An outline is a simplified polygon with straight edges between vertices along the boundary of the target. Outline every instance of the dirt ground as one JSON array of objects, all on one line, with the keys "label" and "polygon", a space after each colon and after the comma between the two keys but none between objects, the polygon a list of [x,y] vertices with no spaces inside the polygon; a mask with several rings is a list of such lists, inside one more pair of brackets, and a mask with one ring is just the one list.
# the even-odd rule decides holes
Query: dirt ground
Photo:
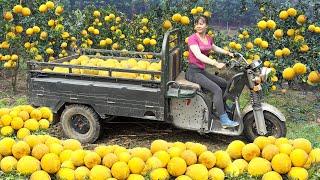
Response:
[{"label": "dirt ground", "polygon": [[17,91],[14,95],[12,88],[12,80],[10,71],[0,69],[0,100],[7,101],[7,104],[13,104],[16,99],[16,97],[19,97],[26,96],[27,92],[27,78],[26,71],[22,71],[17,77],[16,89]]},{"label": "dirt ground", "polygon": [[[136,123],[113,123],[103,124],[102,133],[98,141],[94,144],[90,144],[84,145],[89,149],[93,148],[99,144],[114,144],[121,145],[128,148],[137,147],[148,147],[152,141],[158,139],[162,139],[171,142],[181,141],[182,142],[197,142],[206,145],[209,149],[214,150],[224,148],[234,139],[241,139],[245,140],[244,138],[239,136],[233,137],[221,135],[213,134],[200,135],[199,133],[186,130],[178,129],[169,124],[144,122],[136,122],[142,120],[136,119],[132,119]],[[62,124],[58,123],[51,127],[50,128],[49,133],[57,137],[66,138],[61,130],[61,125]],[[128,121],[131,119],[119,117],[114,121],[120,121],[124,120]]]}]

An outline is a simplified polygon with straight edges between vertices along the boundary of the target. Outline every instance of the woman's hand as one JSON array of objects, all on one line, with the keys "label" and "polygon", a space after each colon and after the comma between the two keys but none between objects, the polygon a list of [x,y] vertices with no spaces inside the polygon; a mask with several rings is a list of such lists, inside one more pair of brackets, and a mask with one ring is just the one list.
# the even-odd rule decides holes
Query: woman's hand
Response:
[{"label": "woman's hand", "polygon": [[227,65],[224,63],[217,63],[216,66],[218,69],[222,69]]},{"label": "woman's hand", "polygon": [[227,52],[226,54],[231,57],[234,57],[234,54],[228,51]]}]

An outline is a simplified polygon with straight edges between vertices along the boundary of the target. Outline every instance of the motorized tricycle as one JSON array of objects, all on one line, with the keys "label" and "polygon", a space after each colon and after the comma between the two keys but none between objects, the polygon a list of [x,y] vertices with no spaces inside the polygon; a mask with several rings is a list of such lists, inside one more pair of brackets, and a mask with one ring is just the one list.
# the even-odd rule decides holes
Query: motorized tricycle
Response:
[{"label": "motorized tricycle", "polygon": [[[261,67],[261,60],[249,64],[241,54],[236,54],[237,58],[231,61],[230,67],[240,67],[240,71],[228,81],[228,85],[223,98],[228,115],[241,124],[235,128],[223,128],[220,124],[219,119],[215,114],[215,107],[209,94],[198,85],[186,80],[182,64],[182,54],[180,30],[176,29],[165,32],[161,52],[144,52],[95,49],[82,49],[80,53],[56,60],[52,62],[40,62],[32,60],[28,62],[29,71],[28,76],[28,101],[35,106],[49,106],[55,114],[55,119],[61,122],[64,133],[70,138],[77,139],[84,143],[97,141],[103,125],[113,126],[112,124],[102,123],[111,121],[118,116],[152,120],[172,124],[179,128],[195,131],[203,134],[214,133],[235,136],[244,134],[251,140],[260,135],[280,137],[286,135],[285,117],[278,109],[262,101],[261,84],[270,70]],[[120,62],[132,58],[138,61],[147,61],[161,64],[161,70],[131,69],[111,67],[80,65],[65,63],[84,55],[104,60],[115,59]],[[245,86],[249,89],[251,101],[244,109],[240,110],[239,98]],[[117,72],[133,74],[137,76],[145,74],[151,75],[146,79],[114,76]],[[74,69],[87,70],[94,72],[104,71],[103,75],[92,73],[75,73]],[[60,72],[54,71],[43,71],[44,67],[53,69],[58,67],[68,71]]]}]

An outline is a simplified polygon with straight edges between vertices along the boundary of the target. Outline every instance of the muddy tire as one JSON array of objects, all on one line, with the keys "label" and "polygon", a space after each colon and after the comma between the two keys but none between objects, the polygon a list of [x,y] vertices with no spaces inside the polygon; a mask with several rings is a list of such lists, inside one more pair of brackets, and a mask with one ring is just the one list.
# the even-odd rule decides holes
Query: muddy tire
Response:
[{"label": "muddy tire", "polygon": [[[286,136],[286,127],[285,122],[281,121],[278,117],[271,113],[266,111],[264,111],[264,117],[266,122],[267,130],[267,134],[264,136],[273,136],[277,138]],[[243,120],[244,124],[244,134],[247,139],[251,142],[253,142],[256,137],[260,136],[257,131],[253,112],[249,112],[251,113],[246,114]]]},{"label": "muddy tire", "polygon": [[77,139],[78,140],[82,143],[92,143],[96,141],[99,137],[101,128],[98,114],[91,108],[87,106],[83,105],[71,105],[66,107],[61,116],[61,122],[63,130],[66,136],[69,138]]}]

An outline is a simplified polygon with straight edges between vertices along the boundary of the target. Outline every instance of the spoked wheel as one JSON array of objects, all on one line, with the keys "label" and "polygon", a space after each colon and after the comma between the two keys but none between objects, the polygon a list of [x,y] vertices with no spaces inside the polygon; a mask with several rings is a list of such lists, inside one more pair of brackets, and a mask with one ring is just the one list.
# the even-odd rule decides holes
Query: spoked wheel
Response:
[{"label": "spoked wheel", "polygon": [[[286,127],[285,122],[281,121],[278,117],[271,113],[270,112],[264,111],[264,116],[266,125],[267,133],[265,136],[273,136],[277,138],[286,136]],[[245,116],[243,120],[244,124],[244,133],[247,138],[252,142],[256,137],[260,136],[257,130],[253,112],[251,112]]]},{"label": "spoked wheel", "polygon": [[64,132],[68,138],[78,139],[80,142],[85,143],[93,143],[99,138],[101,126],[100,128],[99,116],[92,108],[82,105],[71,105],[66,108],[63,112],[61,116],[61,121],[62,127]]}]

